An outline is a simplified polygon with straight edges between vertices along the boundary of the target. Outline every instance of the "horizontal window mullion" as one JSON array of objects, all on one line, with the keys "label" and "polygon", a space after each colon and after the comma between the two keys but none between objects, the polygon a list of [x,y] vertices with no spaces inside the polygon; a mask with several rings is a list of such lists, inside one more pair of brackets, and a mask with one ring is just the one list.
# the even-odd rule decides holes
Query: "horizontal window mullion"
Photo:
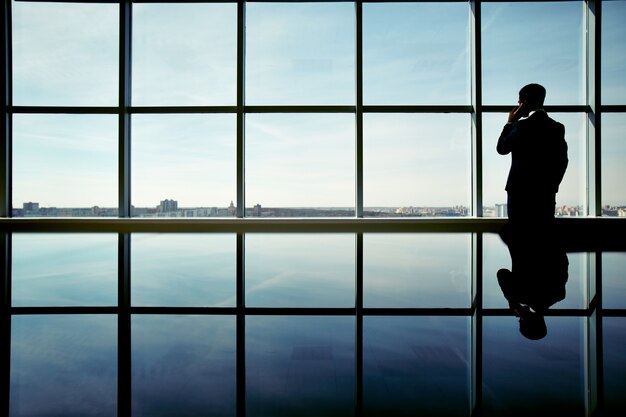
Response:
[{"label": "horizontal window mullion", "polygon": [[621,113],[626,112],[626,105],[602,105],[600,108],[602,113]]},{"label": "horizontal window mullion", "polygon": [[10,111],[14,114],[119,114],[119,107],[115,106],[82,107],[80,106],[11,106]]},{"label": "horizontal window mullion", "polygon": [[473,109],[471,105],[363,105],[363,113],[472,113]]},{"label": "horizontal window mullion", "polygon": [[[544,106],[545,110],[550,112],[571,113],[586,113],[591,111],[590,106],[586,105],[548,105]],[[482,105],[481,109],[483,113],[498,113],[509,112],[516,106],[513,104],[509,105]]]}]

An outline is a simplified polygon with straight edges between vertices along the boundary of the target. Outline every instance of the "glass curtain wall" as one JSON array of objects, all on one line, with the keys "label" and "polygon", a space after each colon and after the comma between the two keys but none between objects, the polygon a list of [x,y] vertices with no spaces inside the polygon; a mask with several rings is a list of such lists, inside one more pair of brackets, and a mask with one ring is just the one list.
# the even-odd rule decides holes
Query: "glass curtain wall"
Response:
[{"label": "glass curtain wall", "polygon": [[211,2],[115,1],[53,2],[6,0],[6,19],[4,116],[5,122],[4,216],[181,217],[506,217],[505,183],[510,157],[496,154],[495,143],[522,86],[535,81],[547,87],[546,110],[565,125],[570,163],[557,198],[557,216],[624,216],[626,197],[622,190],[624,150],[621,142],[626,102],[624,1],[559,1],[499,2],[495,1],[393,2]]}]

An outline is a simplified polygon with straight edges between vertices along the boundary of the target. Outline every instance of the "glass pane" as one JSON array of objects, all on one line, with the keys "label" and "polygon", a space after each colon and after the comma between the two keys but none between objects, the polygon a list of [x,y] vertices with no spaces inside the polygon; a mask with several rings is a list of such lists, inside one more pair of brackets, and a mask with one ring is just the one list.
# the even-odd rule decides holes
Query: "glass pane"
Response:
[{"label": "glass pane", "polygon": [[45,415],[66,416],[114,416],[117,412],[117,317],[108,315],[19,315],[12,317],[11,328],[11,341],[10,388],[9,415],[14,416],[41,416]]},{"label": "glass pane", "polygon": [[469,115],[463,114],[365,114],[364,119],[364,203],[366,216],[469,216],[471,189],[471,148]]},{"label": "glass pane", "polygon": [[626,398],[623,393],[626,392],[626,361],[623,360],[626,356],[626,340],[623,335],[626,334],[626,318],[622,317],[604,317],[603,319],[604,381],[604,390],[605,410],[607,416],[618,416],[626,414]]},{"label": "glass pane", "polygon": [[626,265],[626,253],[610,253],[604,252],[602,256],[602,304],[604,308],[611,308],[626,309],[626,281],[625,277]]},{"label": "glass pane", "polygon": [[118,104],[119,16],[119,6],[115,4],[72,4],[13,1],[13,24],[13,105],[98,106],[112,106]]},{"label": "glass pane", "polygon": [[13,116],[13,215],[17,217],[26,216],[118,216],[118,126],[117,115],[17,114]]},{"label": "glass pane", "polygon": [[365,317],[363,327],[363,404],[365,416],[461,416],[468,415],[470,407],[469,400],[469,321],[467,317]]},{"label": "glass pane", "polygon": [[[564,246],[559,246],[557,237],[537,232],[535,241],[523,241],[521,245],[512,245],[512,252],[498,234],[483,234],[483,304],[485,308],[509,308],[509,301],[530,305],[537,309],[541,307],[547,310],[570,309],[587,309],[588,278],[588,253],[566,253]],[[500,276],[502,268],[506,270],[504,278]]]},{"label": "glass pane", "polygon": [[585,416],[585,390],[583,329],[586,318],[572,317],[546,317],[548,332],[546,337],[540,340],[528,340],[518,332],[517,317],[484,317],[483,322],[483,416],[549,416],[556,415]]},{"label": "glass pane", "polygon": [[214,234],[132,234],[131,286],[132,304],[139,306],[207,306],[226,307],[235,305],[236,268],[236,235]]},{"label": "glass pane", "polygon": [[354,214],[355,191],[355,143],[354,116],[343,114],[254,114],[246,116],[246,216],[296,216],[305,217],[328,216],[350,216]]},{"label": "glass pane", "polygon": [[[550,113],[551,117],[565,126],[565,138],[568,145],[568,166],[556,197],[556,208],[555,215],[559,217],[578,216],[584,215],[583,205],[584,203],[586,166],[585,157],[586,153],[585,146],[586,115],[575,113]],[[511,155],[501,155],[496,152],[496,145],[501,132],[507,120],[507,114],[484,114],[483,119],[483,201],[484,217],[507,217],[506,207],[507,197],[505,186],[511,162]]]},{"label": "glass pane", "polygon": [[166,115],[134,115],[132,121],[132,192],[133,216],[146,217],[194,217],[235,216],[235,208],[233,202],[236,198],[236,121],[234,115],[220,114],[170,114]]},{"label": "glass pane", "polygon": [[236,416],[236,341],[235,320],[234,316],[145,316],[141,315],[132,317],[132,413],[133,417],[144,416]]},{"label": "glass pane", "polygon": [[505,2],[483,3],[482,8],[482,55],[483,103],[500,105],[517,103],[519,89],[530,83],[540,83],[547,89],[546,104],[583,104],[584,71],[583,48],[583,27],[584,5],[582,1],[570,2]]},{"label": "glass pane", "polygon": [[626,130],[626,114],[618,114],[604,113],[602,116],[602,138],[601,153],[602,203],[603,207],[602,216],[617,216],[622,217],[626,216],[626,190],[624,186],[623,180],[626,176],[626,142],[624,139],[624,133]]},{"label": "glass pane", "polygon": [[363,75],[364,103],[372,104],[470,104],[469,81],[470,68],[469,61],[469,7],[463,3],[421,3],[417,4],[387,3],[364,3],[363,8]]},{"label": "glass pane", "polygon": [[602,42],[601,63],[602,90],[601,95],[602,104],[626,104],[626,55],[623,53],[626,48],[626,27],[623,22],[626,21],[626,1],[614,1],[602,1],[602,25],[601,38]]},{"label": "glass pane", "polygon": [[347,2],[332,2],[328,3],[250,3],[246,5],[246,104],[265,105],[290,104],[355,104],[355,42],[354,4]]},{"label": "glass pane", "polygon": [[234,105],[236,101],[237,51],[237,15],[236,4],[177,4],[133,4],[133,21],[132,40],[133,66],[132,100],[134,105]]},{"label": "glass pane", "polygon": [[250,417],[261,416],[354,416],[355,387],[354,352],[354,317],[289,317],[253,316],[246,319],[246,415]]},{"label": "glass pane", "polygon": [[110,306],[117,305],[118,275],[118,234],[12,234],[12,305],[17,307],[26,306]]},{"label": "glass pane", "polygon": [[246,234],[246,305],[254,307],[353,307],[355,296],[355,236],[351,234]]},{"label": "glass pane", "polygon": [[363,241],[363,265],[364,307],[387,308],[468,308],[470,304],[471,252],[471,235],[467,234],[365,234]]}]

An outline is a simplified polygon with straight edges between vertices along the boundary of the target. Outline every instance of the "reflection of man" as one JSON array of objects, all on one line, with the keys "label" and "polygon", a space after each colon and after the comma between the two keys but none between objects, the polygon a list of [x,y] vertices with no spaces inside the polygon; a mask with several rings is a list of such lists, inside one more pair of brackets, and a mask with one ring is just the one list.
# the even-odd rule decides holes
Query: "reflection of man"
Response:
[{"label": "reflection of man", "polygon": [[543,108],[546,91],[544,87],[538,84],[529,84],[520,89],[518,106],[509,113],[508,122],[504,127],[498,141],[497,152],[503,155],[511,153],[511,166],[506,184],[508,217],[512,221],[532,218],[537,221],[554,219],[556,195],[568,164],[567,149],[564,126],[550,118]]},{"label": "reflection of man", "polygon": [[501,236],[508,248],[511,256],[512,266],[511,270],[501,268],[497,273],[498,282],[511,310],[519,319],[520,332],[526,337],[534,340],[543,338],[547,333],[544,315],[551,306],[565,298],[569,262],[561,240],[551,227],[543,228],[537,233],[525,226],[520,227],[512,223],[501,231]]}]

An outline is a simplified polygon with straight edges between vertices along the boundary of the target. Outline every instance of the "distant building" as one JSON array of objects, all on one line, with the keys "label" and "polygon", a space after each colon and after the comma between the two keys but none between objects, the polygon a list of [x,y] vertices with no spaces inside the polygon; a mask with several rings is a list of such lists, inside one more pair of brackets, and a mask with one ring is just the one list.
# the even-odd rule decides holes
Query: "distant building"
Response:
[{"label": "distant building", "polygon": [[507,204],[496,204],[496,213],[497,217],[508,217],[508,211]]},{"label": "distant building", "polygon": [[35,211],[39,210],[39,203],[35,202],[26,202],[28,203],[23,203],[23,210],[26,211]]},{"label": "distant building", "polygon": [[262,208],[260,204],[256,204],[253,208],[253,216],[260,217],[262,213]]},{"label": "distant building", "polygon": [[167,200],[162,200],[158,206],[157,207],[157,212],[162,213],[176,212],[178,209],[178,203],[176,200],[172,200],[166,199]]},{"label": "distant building", "polygon": [[228,211],[228,215],[231,216],[235,216],[236,214],[236,208],[232,200],[231,200],[230,204],[227,209]]}]

